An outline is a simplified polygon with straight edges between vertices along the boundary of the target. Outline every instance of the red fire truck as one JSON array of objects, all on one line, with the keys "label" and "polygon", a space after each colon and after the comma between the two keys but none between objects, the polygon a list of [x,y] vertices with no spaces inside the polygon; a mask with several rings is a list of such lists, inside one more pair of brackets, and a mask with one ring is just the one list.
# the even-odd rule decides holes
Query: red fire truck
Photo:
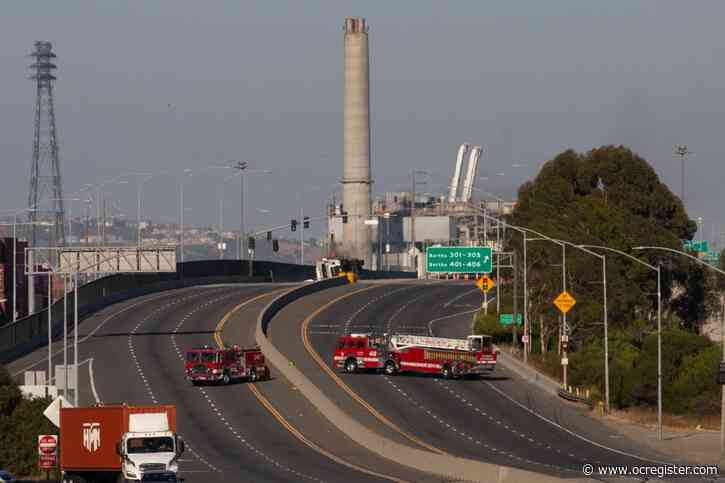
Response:
[{"label": "red fire truck", "polygon": [[351,373],[360,370],[382,370],[388,375],[394,375],[403,372],[413,372],[441,374],[446,378],[452,378],[493,372],[496,366],[497,352],[492,343],[491,337],[484,335],[472,335],[464,339],[456,339],[400,334],[384,337],[376,337],[370,334],[353,334],[340,337],[333,358],[334,366]]},{"label": "red fire truck", "polygon": [[185,365],[186,378],[195,385],[204,382],[220,382],[227,385],[234,380],[245,379],[249,381],[254,381],[268,379],[270,374],[269,369],[266,365],[264,356],[259,348],[243,349],[236,345],[230,348],[223,349],[207,346],[191,349],[186,352]]}]

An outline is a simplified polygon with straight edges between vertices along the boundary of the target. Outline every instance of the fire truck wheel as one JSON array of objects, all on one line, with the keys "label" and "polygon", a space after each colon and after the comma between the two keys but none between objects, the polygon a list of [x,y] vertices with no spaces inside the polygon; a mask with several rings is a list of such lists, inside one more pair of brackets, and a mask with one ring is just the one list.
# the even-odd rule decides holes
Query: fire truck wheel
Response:
[{"label": "fire truck wheel", "polygon": [[254,382],[257,381],[257,377],[256,370],[251,368],[249,378],[250,382]]},{"label": "fire truck wheel", "polygon": [[392,376],[397,374],[397,368],[394,362],[392,361],[388,361],[385,363],[384,370],[386,375]]},{"label": "fire truck wheel", "polygon": [[446,379],[450,379],[454,376],[453,375],[450,365],[446,364],[442,367],[442,376]]},{"label": "fire truck wheel", "polygon": [[222,382],[224,385],[228,385],[231,381],[231,379],[228,373],[224,373],[222,377]]},{"label": "fire truck wheel", "polygon": [[350,373],[355,373],[357,369],[357,363],[355,359],[351,358],[349,358],[345,363],[344,368],[345,372]]}]

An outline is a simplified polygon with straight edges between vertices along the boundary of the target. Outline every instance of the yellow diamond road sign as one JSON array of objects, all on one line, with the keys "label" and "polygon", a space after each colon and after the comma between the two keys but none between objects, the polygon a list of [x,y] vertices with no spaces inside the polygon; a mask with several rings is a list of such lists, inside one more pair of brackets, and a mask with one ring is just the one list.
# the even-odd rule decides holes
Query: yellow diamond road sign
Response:
[{"label": "yellow diamond road sign", "polygon": [[494,283],[492,279],[485,275],[481,277],[476,281],[476,286],[483,292],[485,293],[489,291],[494,287]]},{"label": "yellow diamond road sign", "polygon": [[576,301],[568,292],[564,291],[554,300],[554,303],[561,313],[566,314],[576,303]]}]

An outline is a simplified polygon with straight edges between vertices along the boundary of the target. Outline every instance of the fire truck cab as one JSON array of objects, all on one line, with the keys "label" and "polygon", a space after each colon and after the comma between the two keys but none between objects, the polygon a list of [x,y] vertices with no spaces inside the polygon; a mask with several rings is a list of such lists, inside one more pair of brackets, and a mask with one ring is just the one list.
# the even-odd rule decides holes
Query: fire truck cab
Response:
[{"label": "fire truck cab", "polygon": [[345,372],[352,373],[362,370],[376,370],[383,369],[386,353],[385,337],[375,337],[371,334],[349,334],[338,339],[338,343],[333,358],[333,365],[338,368],[342,368]]},{"label": "fire truck cab", "polygon": [[196,385],[202,382],[220,382],[227,385],[234,380],[245,379],[252,382],[269,378],[269,370],[265,363],[264,356],[259,348],[243,349],[236,345],[230,348],[223,349],[207,346],[186,350],[185,365],[186,378]]}]

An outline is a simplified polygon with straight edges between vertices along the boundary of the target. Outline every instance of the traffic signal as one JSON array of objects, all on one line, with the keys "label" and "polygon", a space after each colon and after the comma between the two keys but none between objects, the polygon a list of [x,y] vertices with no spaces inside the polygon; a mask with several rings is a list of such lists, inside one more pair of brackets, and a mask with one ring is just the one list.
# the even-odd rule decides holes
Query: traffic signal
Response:
[{"label": "traffic signal", "polygon": [[255,248],[255,238],[251,236],[248,239],[248,249],[250,250],[254,250]]},{"label": "traffic signal", "polygon": [[291,231],[294,232],[296,231],[297,227],[297,221],[298,220],[292,219],[290,223],[291,223]]},{"label": "traffic signal", "polygon": [[348,222],[348,213],[346,212],[342,212],[342,222],[343,224],[347,224]]},{"label": "traffic signal", "polygon": [[272,239],[272,233],[273,232],[269,231],[267,233],[267,241],[273,240]]},{"label": "traffic signal", "polygon": [[308,216],[304,216],[303,221],[303,228],[305,229],[309,229],[310,227],[310,217]]},{"label": "traffic signal", "polygon": [[274,252],[278,252],[279,250],[279,244],[277,239],[273,240],[273,250]]}]

